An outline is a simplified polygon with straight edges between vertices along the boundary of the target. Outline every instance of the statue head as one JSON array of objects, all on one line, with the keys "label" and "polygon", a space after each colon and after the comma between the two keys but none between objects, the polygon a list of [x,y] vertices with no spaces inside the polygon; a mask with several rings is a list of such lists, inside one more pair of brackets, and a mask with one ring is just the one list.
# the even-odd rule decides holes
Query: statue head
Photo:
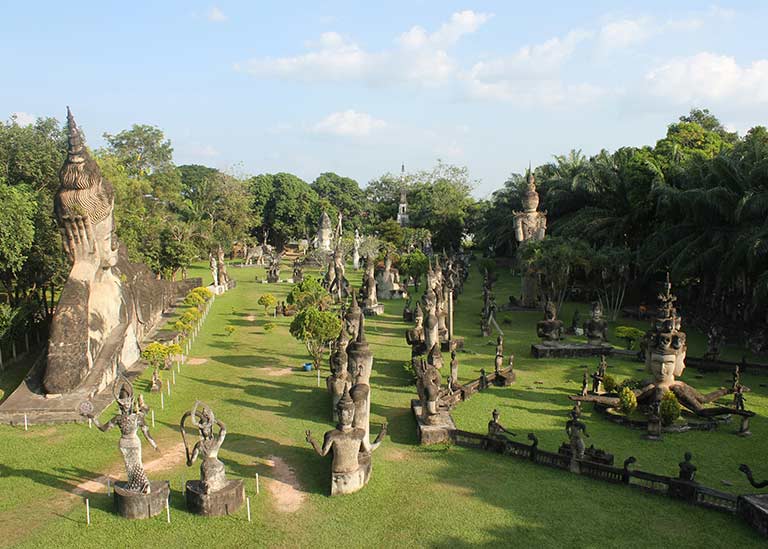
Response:
[{"label": "statue head", "polygon": [[[84,139],[68,107],[67,111],[68,151],[67,158],[59,173],[60,185],[54,199],[54,210],[61,229],[65,247],[72,263],[83,260],[97,262],[102,269],[109,269],[117,263],[117,240],[113,237],[114,223],[113,219],[114,191],[109,181],[103,178],[98,166],[85,147]],[[70,246],[71,237],[74,233],[76,242],[87,235],[92,251],[83,258],[77,247]]]},{"label": "statue head", "polygon": [[115,399],[122,414],[129,414],[133,412],[134,398],[134,391],[131,383],[127,378],[120,376],[113,382],[112,392]]},{"label": "statue head", "polygon": [[502,335],[498,335],[497,340],[497,344],[498,346],[503,345],[503,339]]},{"label": "statue head", "polygon": [[535,181],[535,177],[532,171],[529,168],[529,173],[527,181],[526,190],[523,195],[522,200],[524,211],[528,213],[531,213],[536,211],[539,204],[539,196],[536,190]]},{"label": "statue head", "polygon": [[592,319],[596,321],[602,319],[603,313],[603,309],[602,305],[600,301],[596,301],[592,303],[591,312]]},{"label": "statue head", "polygon": [[355,410],[354,403],[349,393],[349,389],[345,387],[344,393],[337,404],[337,412],[339,419],[339,428],[349,428],[352,424]]},{"label": "statue head", "polygon": [[667,273],[667,279],[663,286],[663,291],[659,295],[659,314],[655,319],[651,330],[646,333],[645,339],[647,344],[646,361],[646,367],[653,376],[656,383],[662,387],[667,386],[675,381],[675,377],[681,376],[685,368],[685,358],[687,349],[686,334],[680,330],[681,324],[681,319],[674,306],[676,298],[671,291],[671,284]]},{"label": "statue head", "polygon": [[494,422],[498,422],[500,415],[499,411],[496,409],[495,408],[492,412],[492,417]]}]

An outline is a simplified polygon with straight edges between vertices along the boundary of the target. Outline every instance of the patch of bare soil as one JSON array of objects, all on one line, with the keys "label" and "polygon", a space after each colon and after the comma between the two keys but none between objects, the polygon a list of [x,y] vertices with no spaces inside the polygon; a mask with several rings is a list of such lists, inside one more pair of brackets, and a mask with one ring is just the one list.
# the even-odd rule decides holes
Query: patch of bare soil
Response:
[{"label": "patch of bare soil", "polygon": [[261,369],[267,375],[273,377],[281,377],[289,375],[293,372],[293,369],[289,367],[287,368],[276,368],[269,367]]},{"label": "patch of bare soil", "polygon": [[189,358],[186,363],[189,365],[198,365],[205,364],[208,360],[209,359],[203,358]]},{"label": "patch of bare soil", "polygon": [[398,462],[403,461],[407,459],[407,453],[399,449],[389,449],[383,456],[386,461],[391,461]]},{"label": "patch of bare soil", "polygon": [[245,319],[250,322],[254,322],[256,319],[255,315],[251,314],[250,314],[246,316]]},{"label": "patch of bare soil", "polygon": [[294,471],[283,459],[276,456],[269,456],[265,464],[272,468],[273,478],[268,480],[267,488],[274,498],[275,507],[278,512],[287,513],[292,513],[297,511],[303,504],[307,497],[306,492],[303,492]]}]

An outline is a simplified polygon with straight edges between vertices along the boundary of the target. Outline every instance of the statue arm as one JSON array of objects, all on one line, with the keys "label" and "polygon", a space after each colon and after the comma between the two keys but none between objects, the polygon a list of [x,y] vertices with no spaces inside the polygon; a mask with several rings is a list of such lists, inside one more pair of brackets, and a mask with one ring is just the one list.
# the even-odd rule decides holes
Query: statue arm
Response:
[{"label": "statue arm", "polygon": [[380,431],[373,444],[368,441],[367,436],[363,441],[363,446],[366,451],[372,452],[378,448],[381,444],[386,435],[387,431],[387,422],[383,423]]},{"label": "statue arm", "polygon": [[324,440],[323,446],[321,448],[319,445],[311,436],[311,431],[307,430],[306,432],[306,441],[311,444],[316,453],[321,456],[325,456],[330,450],[332,446],[332,441],[331,441],[328,433],[326,433]]},{"label": "statue arm", "polygon": [[158,445],[151,435],[148,426],[141,420],[141,430],[149,444],[153,447],[155,451],[159,451]]},{"label": "statue arm", "polygon": [[108,421],[107,423],[101,424],[96,417],[92,415],[88,415],[87,417],[92,420],[94,424],[100,431],[105,432],[113,428],[116,424],[117,416],[115,416]]},{"label": "statue arm", "polygon": [[197,442],[193,448],[191,454],[188,449],[189,448],[185,448],[187,455],[187,460],[186,462],[187,466],[191,466],[197,459],[199,455],[200,443],[201,442]]},{"label": "statue arm", "polygon": [[220,429],[218,436],[218,443],[219,447],[223,443],[226,436],[227,431],[226,430],[226,426],[222,421],[218,420],[216,422]]}]

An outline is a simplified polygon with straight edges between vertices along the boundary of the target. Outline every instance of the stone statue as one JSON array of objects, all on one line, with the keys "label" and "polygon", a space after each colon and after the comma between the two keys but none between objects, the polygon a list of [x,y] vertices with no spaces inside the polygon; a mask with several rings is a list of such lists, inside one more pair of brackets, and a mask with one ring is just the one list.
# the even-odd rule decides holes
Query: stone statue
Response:
[{"label": "stone statue", "polygon": [[217,250],[217,271],[218,275],[217,279],[220,286],[224,286],[227,287],[230,279],[228,275],[223,249],[220,245]]},{"label": "stone statue", "polygon": [[218,278],[218,274],[217,261],[211,252],[209,255],[209,260],[210,270],[213,282],[214,288],[219,286]]},{"label": "stone statue", "polygon": [[551,301],[547,299],[544,312],[545,315],[544,320],[537,322],[537,336],[542,339],[543,343],[556,342],[562,339],[563,322],[557,319],[557,310],[555,304]]},{"label": "stone statue", "polygon": [[423,355],[427,352],[425,333],[423,326],[423,312],[419,304],[417,305],[415,316],[415,323],[414,327],[406,331],[406,341],[411,347],[412,351],[411,356],[414,357]]},{"label": "stone statue", "polygon": [[280,278],[280,263],[282,255],[281,253],[276,253],[271,256],[269,265],[267,271],[267,283],[275,283],[279,282]]},{"label": "stone statue", "polygon": [[419,381],[422,385],[423,401],[422,403],[423,417],[425,424],[431,425],[437,423],[438,419],[438,401],[440,396],[441,376],[434,364],[428,361],[425,363],[422,358],[422,374]]},{"label": "stone statue", "polygon": [[736,410],[744,411],[745,409],[746,398],[744,397],[743,386],[739,384],[734,392],[734,396],[733,405]]},{"label": "stone statue", "polygon": [[592,303],[591,318],[584,323],[584,333],[587,338],[589,344],[598,345],[607,341],[608,322],[603,317],[603,310],[602,305],[598,300]]},{"label": "stone statue", "polygon": [[571,412],[571,417],[566,423],[566,432],[569,438],[569,442],[573,458],[583,459],[585,451],[585,445],[581,435],[589,437],[586,426],[583,422],[581,422],[575,413]]},{"label": "stone statue", "polygon": [[334,297],[337,302],[341,302],[341,300],[349,296],[349,283],[345,276],[345,270],[343,256],[340,245],[334,250],[332,268],[329,264],[329,272],[333,269],[333,277],[328,286],[328,290]]},{"label": "stone statue", "polygon": [[756,489],[760,489],[764,488],[768,486],[768,480],[758,481],[755,480],[752,472],[750,467],[744,463],[739,466],[739,471],[745,474],[749,483]]},{"label": "stone statue", "polygon": [[592,380],[592,392],[596,394],[600,393],[602,384],[605,378],[607,367],[607,363],[605,357],[605,355],[601,355],[601,360],[597,372],[591,375]]},{"label": "stone statue", "polygon": [[717,361],[719,358],[723,341],[724,340],[721,329],[717,324],[712,324],[709,329],[707,335],[707,349],[703,356],[705,360]]},{"label": "stone statue", "polygon": [[495,361],[495,372],[498,376],[500,374],[503,364],[504,357],[503,350],[503,338],[500,334],[497,338],[496,352]]},{"label": "stone statue", "polygon": [[694,482],[697,467],[691,462],[692,456],[691,452],[686,452],[684,455],[684,461],[679,463],[679,473],[678,478],[683,481]]},{"label": "stone statue", "polygon": [[293,272],[292,279],[294,284],[297,284],[303,282],[303,266],[301,261],[299,258],[295,258],[293,265]]},{"label": "stone statue", "polygon": [[585,368],[583,375],[581,391],[581,396],[583,397],[587,396],[588,392],[588,372]]},{"label": "stone statue", "polygon": [[332,248],[331,240],[332,236],[331,231],[332,231],[330,218],[324,210],[323,212],[318,227],[316,239],[316,248],[322,251],[330,252]]},{"label": "stone statue", "polygon": [[375,265],[375,258],[369,254],[366,260],[366,265],[363,288],[364,288],[363,305],[364,313],[368,315],[378,315],[383,313],[383,305],[378,303],[376,284],[374,273]]},{"label": "stone statue", "polygon": [[389,251],[386,252],[384,263],[384,267],[376,278],[377,292],[378,299],[392,299],[398,297],[402,297],[403,293],[399,283],[399,273],[397,269],[392,266],[392,260]]},{"label": "stone statue", "polygon": [[154,368],[153,372],[150,390],[152,392],[161,392],[163,388],[163,384],[160,378],[159,372],[158,368]]},{"label": "stone statue", "polygon": [[454,390],[458,385],[458,361],[456,355],[456,350],[451,351],[450,371],[448,383],[449,389]]},{"label": "stone statue", "polygon": [[359,233],[358,229],[355,229],[354,243],[352,259],[353,266],[354,270],[359,270],[360,266],[360,246],[362,242],[362,239]]},{"label": "stone statue", "polygon": [[[202,493],[207,494],[220,490],[226,486],[225,466],[218,458],[218,452],[222,445],[226,436],[226,427],[224,423],[216,419],[211,408],[197,400],[192,410],[185,412],[182,416],[180,422],[180,430],[185,448],[187,466],[192,466],[199,456],[201,460],[200,473],[200,484]],[[190,451],[186,438],[185,421],[190,417],[192,424],[199,432],[199,440]],[[218,426],[219,430],[218,434],[214,434],[214,426]]]},{"label": "stone statue", "polygon": [[[681,331],[681,319],[675,307],[676,298],[671,291],[672,286],[668,275],[662,291],[658,296],[659,301],[657,318],[653,322],[652,329],[647,332],[644,338],[644,344],[647,350],[645,359],[646,369],[653,377],[643,388],[634,390],[638,404],[647,404],[659,401],[667,391],[673,392],[682,406],[700,416],[707,417],[728,414],[744,416],[750,414],[731,407],[721,406],[706,408],[707,404],[733,392],[733,388],[721,388],[704,395],[677,378],[684,373],[687,347],[685,333]],[[590,395],[586,397],[569,397],[599,403],[614,407],[619,405],[619,398]]]},{"label": "stone statue", "polygon": [[369,442],[363,429],[352,427],[355,408],[349,392],[345,391],[337,406],[337,411],[339,422],[336,429],[326,432],[322,447],[313,439],[309,430],[306,431],[306,440],[320,456],[326,456],[329,452],[333,452],[331,495],[346,494],[355,492],[361,489],[368,481],[371,469],[370,454],[377,449],[386,435],[387,425],[383,424],[380,432],[373,444]]},{"label": "stone statue", "polygon": [[334,421],[338,421],[337,412],[337,405],[343,394],[351,388],[351,382],[348,370],[348,358],[347,351],[348,339],[343,331],[336,341],[335,347],[330,360],[330,364],[332,375],[328,377],[326,382],[329,393],[332,395],[332,417]]},{"label": "stone statue", "polygon": [[[538,212],[539,196],[536,190],[534,173],[529,169],[528,182],[526,190],[522,198],[523,212],[513,211],[514,218],[513,225],[517,242],[521,243],[530,240],[538,241],[544,238],[546,231],[546,212]],[[538,306],[538,285],[536,277],[532,272],[523,273],[521,302],[523,306],[531,308]]]},{"label": "stone statue", "polygon": [[498,420],[500,415],[499,411],[495,408],[492,413],[492,420],[488,422],[488,436],[495,439],[502,440],[506,440],[505,434],[516,436],[516,434],[508,430],[501,425]]},{"label": "stone statue", "polygon": [[151,485],[144,471],[142,460],[141,442],[137,433],[140,428],[148,443],[158,452],[158,446],[150,434],[144,418],[146,411],[140,408],[134,398],[134,390],[132,384],[126,378],[117,378],[113,385],[113,394],[118,404],[119,414],[116,415],[105,424],[101,424],[93,414],[90,402],[86,403],[88,406],[81,405],[81,413],[93,421],[94,425],[104,433],[117,425],[121,432],[121,437],[118,443],[118,447],[123,457],[127,476],[127,482],[122,488],[129,492],[147,494],[151,493]]},{"label": "stone statue", "polygon": [[351,305],[347,310],[344,317],[344,331],[347,337],[347,339],[352,341],[356,340],[362,315],[362,311],[359,306],[355,292],[351,290]]},{"label": "stone statue", "polygon": [[89,153],[71,112],[67,110],[68,146],[67,156],[59,174],[60,186],[54,198],[54,210],[61,232],[64,249],[72,266],[68,279],[62,288],[58,304],[52,318],[46,366],[42,386],[45,393],[54,394],[70,393],[80,388],[87,394],[99,393],[114,381],[117,372],[126,370],[140,359],[139,341],[162,320],[162,314],[189,285],[160,280],[144,265],[131,263],[115,235],[113,215],[114,192],[110,182],[103,178],[98,166]]}]

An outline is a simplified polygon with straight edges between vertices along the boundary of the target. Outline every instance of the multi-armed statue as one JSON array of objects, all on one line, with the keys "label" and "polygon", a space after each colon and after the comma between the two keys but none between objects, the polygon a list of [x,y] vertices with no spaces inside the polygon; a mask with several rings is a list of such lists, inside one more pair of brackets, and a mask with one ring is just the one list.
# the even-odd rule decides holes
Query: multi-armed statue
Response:
[{"label": "multi-armed statue", "polygon": [[[212,409],[206,404],[196,401],[192,409],[184,413],[180,421],[180,430],[185,448],[187,466],[192,466],[197,459],[201,458],[200,473],[200,480],[190,480],[186,482],[185,490],[187,506],[190,511],[207,516],[218,516],[230,514],[238,509],[243,503],[245,499],[244,485],[242,480],[227,481],[224,464],[218,459],[218,453],[226,437],[226,425],[221,421],[216,419]],[[185,426],[186,419],[191,419],[192,425],[199,430],[199,440],[190,451],[187,441]],[[217,426],[219,430],[217,435],[213,429]]]},{"label": "multi-armed statue", "polygon": [[151,482],[147,477],[143,466],[141,442],[138,435],[139,429],[154,449],[158,452],[158,446],[150,434],[145,419],[146,407],[142,405],[141,399],[135,399],[133,386],[127,379],[120,377],[115,380],[112,387],[113,394],[118,404],[119,413],[102,425],[93,413],[93,407],[89,401],[83,402],[80,407],[80,413],[94,422],[98,429],[105,432],[117,426],[121,432],[118,447],[123,457],[128,482],[115,482],[115,501],[119,514],[127,518],[146,518],[159,514],[165,507],[169,494],[169,481]]}]

